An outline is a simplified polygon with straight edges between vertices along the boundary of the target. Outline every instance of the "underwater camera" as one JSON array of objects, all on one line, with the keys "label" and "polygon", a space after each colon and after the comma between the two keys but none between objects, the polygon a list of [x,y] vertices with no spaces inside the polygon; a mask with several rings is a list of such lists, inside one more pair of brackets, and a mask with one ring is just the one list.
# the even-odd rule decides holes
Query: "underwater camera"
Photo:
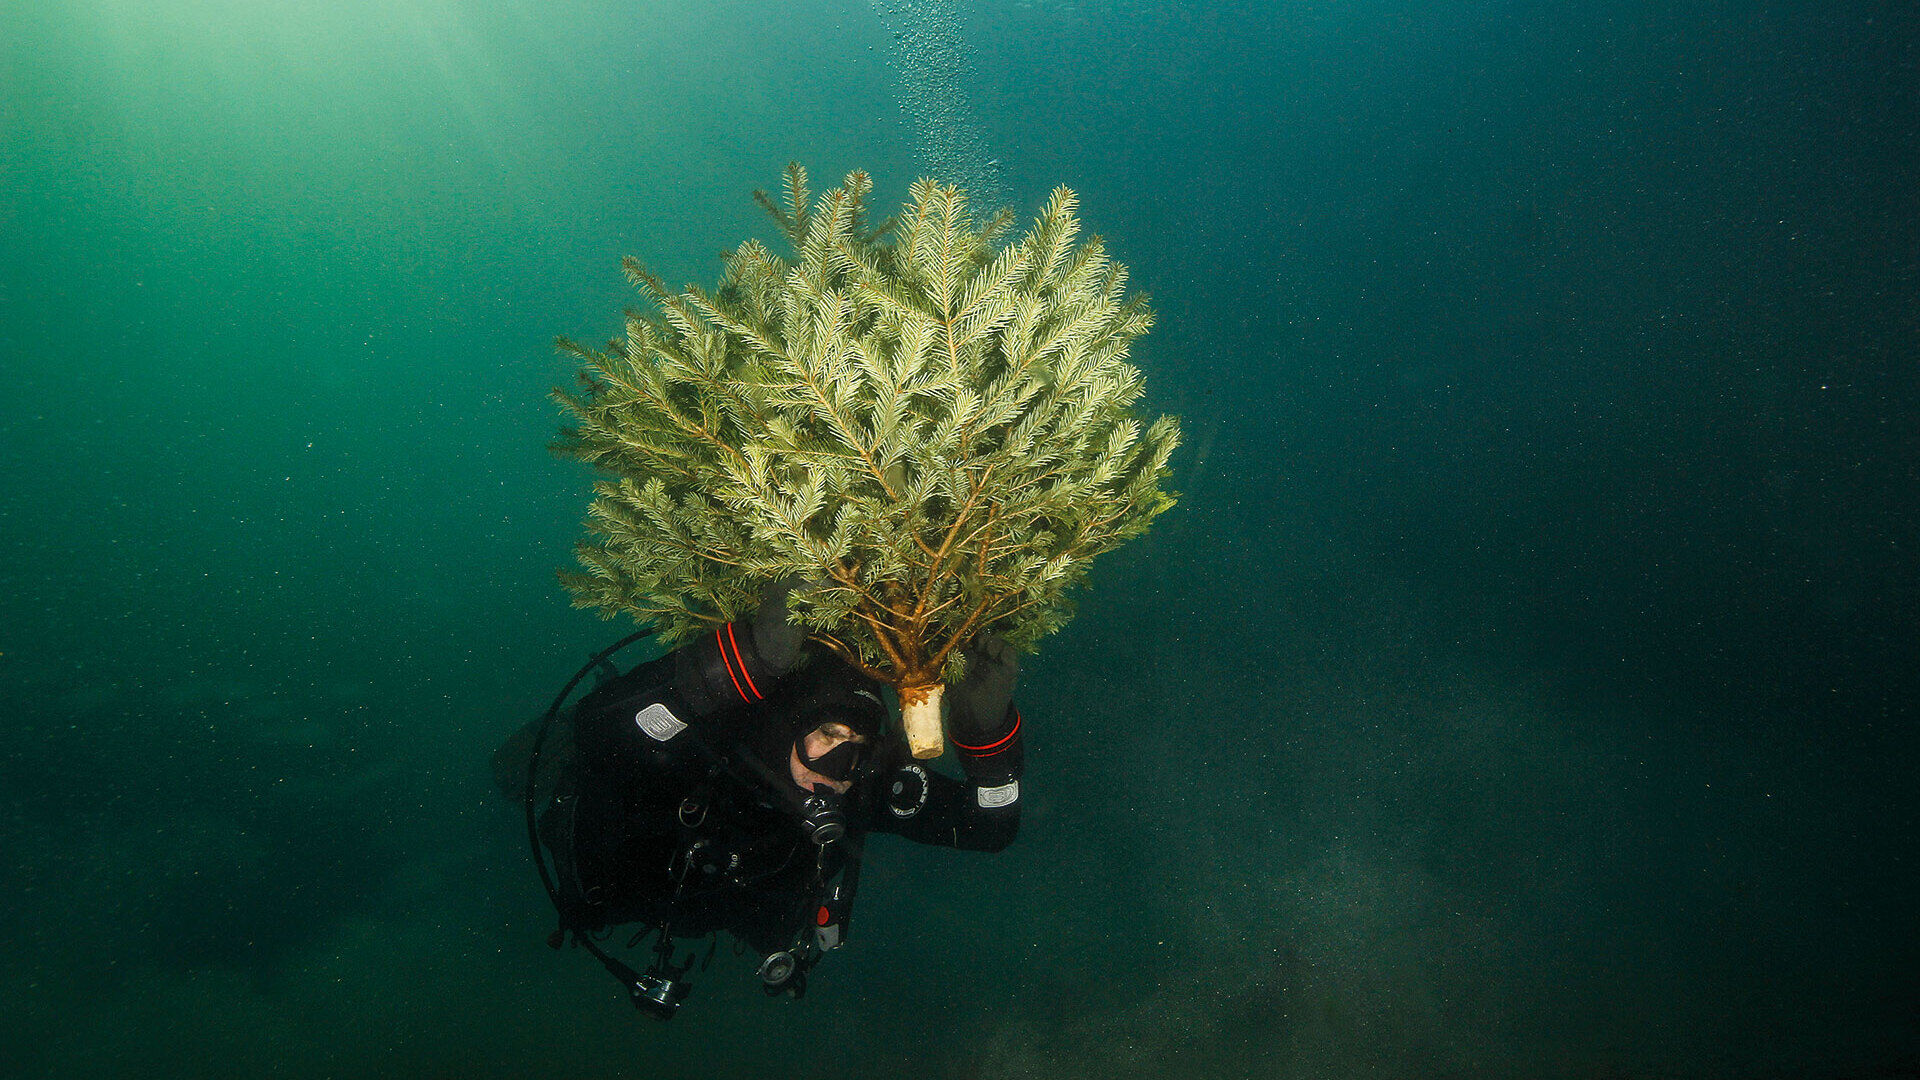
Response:
[{"label": "underwater camera", "polygon": [[671,1019],[692,988],[690,983],[654,972],[650,972],[637,976],[629,985],[629,991],[632,1002],[642,1012],[662,1021]]}]

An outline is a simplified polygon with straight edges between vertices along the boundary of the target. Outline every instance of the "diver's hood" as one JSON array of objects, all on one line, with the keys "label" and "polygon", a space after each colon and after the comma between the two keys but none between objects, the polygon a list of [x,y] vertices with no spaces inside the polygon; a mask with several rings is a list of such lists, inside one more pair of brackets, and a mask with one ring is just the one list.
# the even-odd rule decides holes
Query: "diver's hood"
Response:
[{"label": "diver's hood", "polygon": [[[797,747],[805,761],[804,736],[823,724],[839,722],[865,738],[864,754],[870,755],[887,730],[888,713],[879,684],[832,655],[826,655],[787,678],[779,691],[757,707],[746,742],[749,750],[778,775],[786,775],[789,751]],[[849,779],[860,751],[842,752],[838,749],[811,761],[810,767],[836,780]]]}]

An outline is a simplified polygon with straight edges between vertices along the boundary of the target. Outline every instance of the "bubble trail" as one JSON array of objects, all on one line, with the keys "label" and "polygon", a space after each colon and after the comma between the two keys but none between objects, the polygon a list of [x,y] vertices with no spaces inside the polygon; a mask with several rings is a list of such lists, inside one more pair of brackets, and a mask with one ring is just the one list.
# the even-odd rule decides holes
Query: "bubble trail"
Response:
[{"label": "bubble trail", "polygon": [[931,175],[943,182],[966,188],[976,209],[989,210],[1005,203],[998,160],[988,152],[963,83],[970,62],[954,0],[869,0],[891,35],[891,50],[901,79],[901,109],[914,122],[920,139],[921,156]]}]

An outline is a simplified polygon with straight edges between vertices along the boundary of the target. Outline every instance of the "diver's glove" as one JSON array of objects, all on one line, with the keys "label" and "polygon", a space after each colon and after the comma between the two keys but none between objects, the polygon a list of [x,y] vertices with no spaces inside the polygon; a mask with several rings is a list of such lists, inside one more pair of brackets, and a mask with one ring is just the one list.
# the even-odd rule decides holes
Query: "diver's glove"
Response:
[{"label": "diver's glove", "polygon": [[698,637],[675,652],[674,687],[696,715],[707,715],[728,707],[756,702],[771,693],[778,680],[802,665],[807,630],[790,619],[787,600],[794,589],[805,582],[797,574],[767,586],[755,615],[749,620],[736,620]]},{"label": "diver's glove", "polygon": [[1021,775],[1024,762],[1020,716],[1011,701],[1019,670],[1018,653],[998,634],[982,634],[966,652],[966,675],[959,684],[947,688],[946,697],[949,705],[948,732],[967,778],[981,788],[992,788],[1011,783]]}]

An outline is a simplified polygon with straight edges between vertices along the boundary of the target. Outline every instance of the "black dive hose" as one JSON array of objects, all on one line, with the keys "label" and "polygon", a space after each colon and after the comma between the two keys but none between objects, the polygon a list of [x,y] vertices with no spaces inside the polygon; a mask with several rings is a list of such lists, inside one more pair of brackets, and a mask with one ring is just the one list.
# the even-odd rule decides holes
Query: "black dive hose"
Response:
[{"label": "black dive hose", "polygon": [[[541,851],[536,818],[536,781],[543,747],[553,723],[565,701],[582,679],[616,652],[655,633],[655,628],[649,627],[635,632],[595,654],[566,684],[544,714],[530,754],[524,798],[525,819],[531,851],[544,887],[561,919],[563,931],[572,928],[567,926],[567,913],[561,903],[556,886]],[[589,942],[584,942],[604,963],[617,964]]]}]

